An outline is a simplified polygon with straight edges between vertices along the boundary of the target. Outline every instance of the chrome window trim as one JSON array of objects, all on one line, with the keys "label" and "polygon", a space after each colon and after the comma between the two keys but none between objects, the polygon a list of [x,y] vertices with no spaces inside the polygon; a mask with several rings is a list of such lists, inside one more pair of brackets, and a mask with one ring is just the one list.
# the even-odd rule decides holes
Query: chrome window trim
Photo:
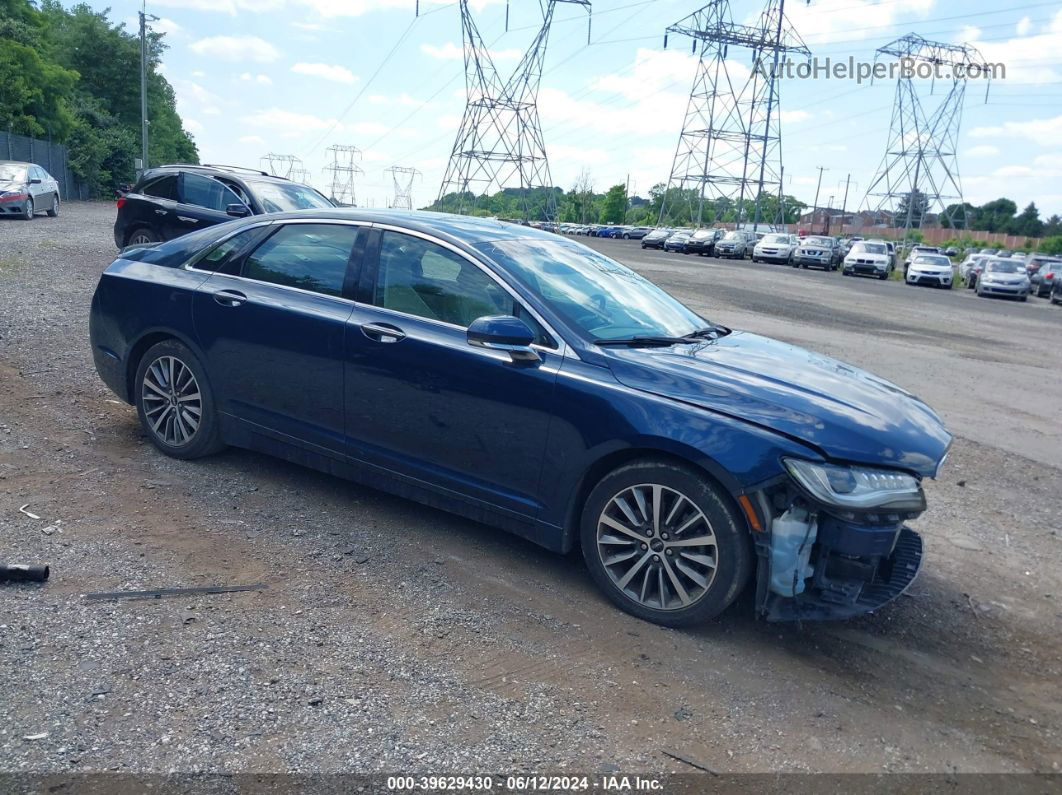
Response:
[{"label": "chrome window trim", "polygon": [[[371,224],[373,228],[405,234],[422,239],[447,249],[475,266],[503,289],[516,302],[527,311],[558,344],[556,348],[534,344],[532,348],[566,357],[579,358],[575,350],[553,328],[539,313],[527,305],[515,291],[486,266],[449,242],[423,232],[389,224],[375,222]],[[467,327],[386,308],[372,303],[373,308],[404,317],[414,318],[449,328],[467,331]]]}]

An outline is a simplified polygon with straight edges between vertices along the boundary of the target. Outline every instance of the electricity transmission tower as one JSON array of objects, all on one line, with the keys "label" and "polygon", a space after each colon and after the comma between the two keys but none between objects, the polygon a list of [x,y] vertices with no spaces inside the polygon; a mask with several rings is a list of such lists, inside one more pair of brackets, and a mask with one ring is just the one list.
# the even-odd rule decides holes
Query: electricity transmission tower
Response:
[{"label": "electricity transmission tower", "polygon": [[[990,74],[980,52],[975,47],[928,41],[915,34],[909,34],[877,50],[875,60],[884,54],[900,60],[893,111],[885,154],[867,191],[864,203],[867,209],[891,214],[897,227],[901,222],[906,233],[913,227],[921,227],[927,213],[935,210],[946,216],[952,228],[966,228],[968,222],[959,177],[957,157],[958,137],[968,75]],[[931,100],[938,76],[945,85],[943,97]]]},{"label": "electricity transmission tower", "polygon": [[305,184],[309,184],[311,175],[311,173],[308,169],[302,168],[292,169],[289,179]]},{"label": "electricity transmission tower", "polygon": [[334,144],[326,149],[331,161],[324,170],[326,174],[331,174],[330,198],[340,206],[356,206],[355,187],[354,188],[355,177],[365,174],[355,161],[361,158],[361,150],[354,146]]},{"label": "electricity transmission tower", "polygon": [[416,168],[408,167],[392,166],[383,172],[392,176],[394,187],[394,197],[391,203],[391,208],[405,209],[412,210],[412,188],[414,179],[423,175]]},{"label": "electricity transmission tower", "polygon": [[468,0],[459,0],[463,33],[466,86],[466,106],[439,193],[439,199],[450,193],[460,194],[458,212],[467,212],[473,208],[478,197],[506,187],[519,187],[522,192],[525,220],[529,214],[529,192],[540,187],[547,191],[546,218],[551,220],[555,214],[555,201],[537,105],[537,101],[548,37],[556,5],[563,2],[584,6],[590,12],[591,0],[542,0],[542,25],[514,72],[506,80],[501,77],[472,17]]},{"label": "electricity transmission tower", "polygon": [[272,175],[292,179],[296,178],[293,174],[304,170],[304,165],[302,160],[294,155],[269,153],[261,158],[262,167]]},{"label": "electricity transmission tower", "polygon": [[[792,54],[809,58],[811,53],[784,15],[784,0],[769,0],[755,26],[734,24],[728,0],[714,0],[666,29],[665,46],[670,33],[692,37],[692,51],[699,54],[699,62],[660,215],[662,223],[672,187],[687,195],[695,224],[702,221],[705,202],[737,205],[737,223],[747,221],[746,202],[754,201],[753,222],[759,224],[763,210],[760,201],[782,190],[779,72]],[[749,71],[728,58],[731,48],[751,51],[753,68]]]}]

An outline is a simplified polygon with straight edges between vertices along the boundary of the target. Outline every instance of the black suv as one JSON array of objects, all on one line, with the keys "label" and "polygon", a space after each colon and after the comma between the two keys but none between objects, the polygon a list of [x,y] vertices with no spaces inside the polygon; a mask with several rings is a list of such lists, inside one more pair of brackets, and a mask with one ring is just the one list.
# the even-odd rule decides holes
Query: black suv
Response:
[{"label": "black suv", "polygon": [[215,165],[177,165],[160,166],[144,171],[132,189],[117,201],[118,212],[114,228],[114,240],[118,247],[169,240],[193,231],[244,216],[334,206],[326,197],[311,187],[257,170]]}]

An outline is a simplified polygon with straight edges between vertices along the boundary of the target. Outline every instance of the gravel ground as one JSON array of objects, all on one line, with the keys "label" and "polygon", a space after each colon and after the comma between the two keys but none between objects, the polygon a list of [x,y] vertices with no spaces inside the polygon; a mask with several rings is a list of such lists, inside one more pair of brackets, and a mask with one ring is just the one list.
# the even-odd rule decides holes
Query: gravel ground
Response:
[{"label": "gravel ground", "polygon": [[[131,408],[114,400],[93,371],[87,344],[87,308],[98,275],[113,256],[111,204],[68,204],[60,218],[0,225],[0,560],[44,561],[54,568],[48,584],[0,587],[0,771],[88,771],[689,771],[663,752],[669,750],[720,771],[953,772],[1058,771],[1062,711],[1060,425],[1062,353],[1046,344],[1033,362],[1026,341],[1056,340],[1060,315],[1041,301],[1022,305],[816,273],[645,252],[624,241],[593,241],[726,325],[769,333],[864,365],[929,398],[958,437],[942,479],[928,485],[929,511],[915,525],[927,540],[927,565],[910,594],[873,616],[837,624],[769,625],[754,621],[746,601],[706,627],[680,632],[647,625],[612,609],[591,587],[581,564],[485,527],[260,455],[236,450],[189,464],[163,458],[144,440]],[[156,600],[87,602],[82,593],[123,589],[259,583],[267,588],[243,593]]]}]

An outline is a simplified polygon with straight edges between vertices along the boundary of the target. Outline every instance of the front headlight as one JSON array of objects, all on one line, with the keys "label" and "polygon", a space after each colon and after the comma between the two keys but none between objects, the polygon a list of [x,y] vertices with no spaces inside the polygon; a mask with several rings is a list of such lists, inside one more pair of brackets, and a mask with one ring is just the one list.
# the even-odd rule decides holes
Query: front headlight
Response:
[{"label": "front headlight", "polygon": [[790,458],[785,458],[783,462],[789,474],[813,498],[828,505],[856,509],[887,509],[901,511],[920,511],[925,509],[924,496],[918,480],[909,474],[888,470],[834,465]]}]

